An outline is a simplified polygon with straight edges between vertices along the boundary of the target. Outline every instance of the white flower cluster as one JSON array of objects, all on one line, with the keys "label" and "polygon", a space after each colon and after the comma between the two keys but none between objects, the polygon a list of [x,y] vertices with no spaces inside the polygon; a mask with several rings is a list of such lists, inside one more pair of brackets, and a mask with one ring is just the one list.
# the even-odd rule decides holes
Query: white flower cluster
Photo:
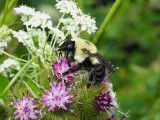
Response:
[{"label": "white flower cluster", "polygon": [[15,60],[10,58],[8,59],[3,61],[3,62],[0,66],[0,74],[1,72],[4,76],[8,77],[12,77],[16,74],[12,73],[13,70],[20,70],[20,66],[18,62]]},{"label": "white flower cluster", "polygon": [[18,32],[11,30],[11,31],[13,35],[13,37],[17,38],[19,42],[23,43],[23,45],[25,45],[27,47],[28,51],[34,52],[38,55],[42,55],[44,47],[45,47],[44,54],[50,54],[51,52],[50,46],[47,42],[45,46],[45,42],[47,38],[46,33],[45,31],[40,29],[28,28],[28,31],[26,32],[22,30],[19,30]]},{"label": "white flower cluster", "polygon": [[43,29],[52,27],[52,24],[51,17],[47,14],[43,12],[42,13],[38,11],[34,11],[36,10],[33,8],[32,8],[22,5],[22,6],[15,8],[14,9],[17,14],[20,14],[22,18],[20,19],[22,20],[24,25],[29,26],[31,26],[31,28],[35,28],[40,27]]},{"label": "white flower cluster", "polygon": [[7,41],[8,43],[11,39],[10,34],[11,33],[6,25],[2,25],[4,26],[0,27],[0,54],[1,56],[2,52],[4,49],[5,48],[7,47]]},{"label": "white flower cluster", "polygon": [[16,13],[21,15],[21,19],[26,27],[26,29],[27,31],[22,30],[16,31],[11,30],[13,37],[17,38],[19,42],[20,42],[27,47],[28,51],[34,52],[38,55],[42,55],[44,51],[44,54],[51,54],[52,52],[52,50],[50,46],[46,41],[47,41],[47,32],[45,28],[48,28],[50,34],[54,34],[55,38],[57,38],[61,40],[65,39],[64,37],[64,33],[60,30],[57,28],[52,27],[52,24],[51,17],[47,14],[43,12],[35,11],[35,9],[23,5],[14,9]]},{"label": "white flower cluster", "polygon": [[[61,1],[59,0],[57,4],[55,5],[57,9],[59,9],[61,13],[65,14],[69,14],[73,17],[71,18],[61,18],[60,21],[65,25],[61,28],[64,30],[67,30],[72,36],[73,38],[75,34],[76,35],[80,32],[82,31],[86,31],[90,34],[95,32],[97,29],[96,25],[96,21],[95,20],[91,18],[91,16],[81,13],[83,12],[79,9],[81,8],[78,8],[76,3],[72,1],[62,0]],[[76,38],[77,36],[75,36]]]}]

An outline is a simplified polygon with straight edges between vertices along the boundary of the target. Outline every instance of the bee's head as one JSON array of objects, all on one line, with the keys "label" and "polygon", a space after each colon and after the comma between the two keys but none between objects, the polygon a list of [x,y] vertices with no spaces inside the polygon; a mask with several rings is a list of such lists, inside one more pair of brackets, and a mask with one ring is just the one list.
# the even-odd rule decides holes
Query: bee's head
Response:
[{"label": "bee's head", "polygon": [[74,49],[74,46],[75,42],[70,40],[66,40],[58,47],[58,51],[70,51]]}]

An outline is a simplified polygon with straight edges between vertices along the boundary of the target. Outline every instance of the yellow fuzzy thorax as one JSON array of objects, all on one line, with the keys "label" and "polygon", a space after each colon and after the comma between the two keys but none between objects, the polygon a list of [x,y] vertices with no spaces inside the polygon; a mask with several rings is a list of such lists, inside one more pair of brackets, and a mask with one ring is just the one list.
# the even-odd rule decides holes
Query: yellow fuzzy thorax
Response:
[{"label": "yellow fuzzy thorax", "polygon": [[80,38],[76,38],[75,40],[74,38],[75,44],[75,53],[74,58],[77,62],[82,63],[88,56],[89,58],[93,65],[94,64],[98,64],[100,62],[94,57],[89,57],[88,54],[86,54],[81,50],[85,48],[88,50],[92,53],[97,53],[98,52],[96,46],[92,43],[86,40]]}]

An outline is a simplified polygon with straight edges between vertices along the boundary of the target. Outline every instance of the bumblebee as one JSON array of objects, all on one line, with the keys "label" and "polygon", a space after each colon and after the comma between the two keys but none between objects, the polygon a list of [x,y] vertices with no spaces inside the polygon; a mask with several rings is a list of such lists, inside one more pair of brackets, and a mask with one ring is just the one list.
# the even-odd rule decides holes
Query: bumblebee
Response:
[{"label": "bumblebee", "polygon": [[88,89],[91,85],[92,84],[96,84],[101,83],[105,76],[105,72],[106,68],[110,71],[108,72],[112,72],[115,70],[110,63],[103,58],[98,52],[96,46],[92,43],[86,40],[78,38],[77,38],[73,40],[66,40],[58,47],[58,51],[64,51],[66,56],[66,57],[69,67],[71,62],[77,62],[76,66],[72,68],[71,68],[62,74],[64,76],[69,74],[70,73],[76,72],[80,70],[84,70],[88,71],[87,88]]}]

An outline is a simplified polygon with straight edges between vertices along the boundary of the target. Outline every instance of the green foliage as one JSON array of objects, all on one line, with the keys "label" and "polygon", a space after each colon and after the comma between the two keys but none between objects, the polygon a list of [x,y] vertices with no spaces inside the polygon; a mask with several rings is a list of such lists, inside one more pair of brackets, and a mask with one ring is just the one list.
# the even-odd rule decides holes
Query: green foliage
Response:
[{"label": "green foliage", "polygon": [[[1,85],[0,89],[0,93],[3,92],[4,88],[5,89],[9,82],[9,80],[1,74],[0,75],[0,87]],[[9,95],[9,91],[7,91],[1,99],[2,100],[0,103],[0,105],[2,101],[6,101],[7,101],[8,95]]]},{"label": "green foliage", "polygon": [[34,98],[39,98],[40,97],[39,94],[40,92],[40,94],[45,93],[37,86],[39,86],[38,83],[37,83],[29,78],[30,77],[24,76],[22,76],[23,81],[27,88],[30,92]]},{"label": "green foliage", "polygon": [[5,120],[7,117],[7,111],[8,113],[6,106],[5,106],[1,104],[0,105],[0,113],[1,117],[0,115],[0,120]]},{"label": "green foliage", "polygon": [[[0,13],[0,26],[2,26],[4,24],[8,25],[10,27],[15,28],[19,27],[20,24],[17,22],[17,15],[16,17],[13,13],[13,8],[17,5],[18,1],[19,0],[15,0],[9,1],[10,0],[6,0],[4,1],[0,1],[0,11],[4,11]],[[13,19],[10,19],[11,18]]]}]

